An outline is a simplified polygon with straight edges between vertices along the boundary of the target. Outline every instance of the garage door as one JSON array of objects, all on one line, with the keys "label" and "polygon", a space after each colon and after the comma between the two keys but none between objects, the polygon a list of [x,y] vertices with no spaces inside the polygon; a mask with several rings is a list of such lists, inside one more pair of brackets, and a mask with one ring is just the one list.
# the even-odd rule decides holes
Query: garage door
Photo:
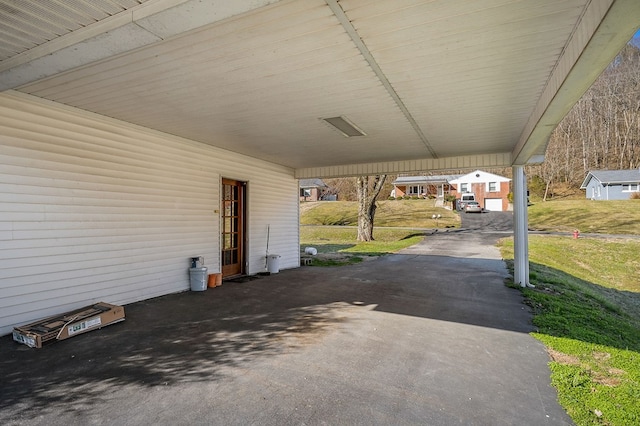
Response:
[{"label": "garage door", "polygon": [[494,199],[490,198],[486,198],[485,201],[485,209],[489,211],[502,211],[502,199],[500,198]]}]

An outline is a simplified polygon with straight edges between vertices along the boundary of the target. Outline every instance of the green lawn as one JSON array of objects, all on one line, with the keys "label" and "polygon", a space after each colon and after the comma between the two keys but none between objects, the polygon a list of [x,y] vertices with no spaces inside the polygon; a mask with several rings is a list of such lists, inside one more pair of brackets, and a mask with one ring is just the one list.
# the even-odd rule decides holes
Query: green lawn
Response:
[{"label": "green lawn", "polygon": [[640,200],[606,201],[595,201],[583,199],[558,200],[543,202],[536,202],[528,208],[529,228],[533,230],[571,232],[576,229],[583,233],[631,234],[640,235]]},{"label": "green lawn", "polygon": [[604,238],[584,238],[574,239],[570,237],[557,236],[529,235],[529,242],[530,257],[531,261],[557,269],[577,278],[605,287],[636,292],[640,292],[640,239]]},{"label": "green lawn", "polygon": [[[521,289],[534,313],[534,323],[539,330],[533,335],[546,345],[551,357],[552,384],[557,388],[560,402],[578,425],[640,425],[640,317],[640,284],[638,279],[640,244],[638,240],[554,237],[530,235],[529,239],[530,269],[530,281],[537,287]],[[499,243],[503,256],[512,267],[513,239],[506,239]]]},{"label": "green lawn", "polygon": [[[313,259],[313,265],[320,266],[334,266],[362,261],[364,256],[378,256],[397,251],[415,244],[424,238],[424,234],[408,229],[398,229],[388,228],[374,229],[374,235],[375,241],[367,242],[356,242],[357,228],[349,226],[321,226],[305,225],[300,228],[301,250],[309,246],[316,248],[319,254],[318,258]],[[321,254],[339,253],[343,256],[326,257]]]},{"label": "green lawn", "polygon": [[[386,200],[378,202],[375,219],[375,227],[382,227],[435,228],[459,227],[460,223],[459,215],[453,211],[439,207],[435,207],[435,200],[419,199],[417,200]],[[336,202],[317,202],[301,204],[301,225],[334,225],[357,226],[357,202],[338,201]],[[441,215],[440,219],[434,220],[432,215]]]},{"label": "green lawn", "polygon": [[[332,266],[358,262],[369,256],[377,256],[398,251],[420,241],[424,236],[420,228],[444,228],[459,227],[460,219],[456,212],[435,206],[435,200],[417,199],[419,200],[389,200],[379,201],[375,219],[374,234],[375,242],[357,242],[357,202],[340,201],[336,202],[301,202],[301,250],[308,246],[316,248],[321,255],[312,259],[313,265]],[[434,215],[441,217],[434,220]],[[328,253],[337,254],[330,257]]]}]

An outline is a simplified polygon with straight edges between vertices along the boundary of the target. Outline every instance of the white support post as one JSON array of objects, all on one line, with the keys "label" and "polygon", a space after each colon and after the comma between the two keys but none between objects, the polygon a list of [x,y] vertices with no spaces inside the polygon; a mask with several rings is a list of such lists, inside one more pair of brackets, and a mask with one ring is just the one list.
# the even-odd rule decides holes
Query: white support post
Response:
[{"label": "white support post", "polygon": [[531,286],[529,282],[529,267],[528,244],[528,218],[527,209],[528,207],[526,178],[523,166],[513,166],[513,171],[514,195],[513,199],[514,213],[514,282],[522,287]]}]

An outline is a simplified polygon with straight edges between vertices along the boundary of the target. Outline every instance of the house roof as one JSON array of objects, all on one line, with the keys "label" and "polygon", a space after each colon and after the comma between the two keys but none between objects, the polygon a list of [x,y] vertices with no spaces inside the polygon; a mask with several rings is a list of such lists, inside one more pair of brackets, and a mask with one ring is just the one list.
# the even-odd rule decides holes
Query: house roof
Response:
[{"label": "house roof", "polygon": [[476,171],[469,173],[449,182],[452,184],[467,183],[474,183],[497,182],[507,182],[512,179],[479,170]]},{"label": "house roof", "polygon": [[321,180],[323,179],[315,178],[313,179],[301,179],[299,182],[299,187],[302,188],[325,188],[329,187]]},{"label": "house roof", "polygon": [[421,184],[435,184],[448,183],[452,180],[460,176],[461,175],[435,175],[433,176],[402,176],[397,178],[393,183],[395,185]]},{"label": "house roof", "polygon": [[640,169],[629,169],[627,170],[599,170],[589,171],[580,188],[582,189],[586,189],[589,182],[593,177],[603,185],[624,184],[640,184]]},{"label": "house roof", "polygon": [[[12,1],[0,10],[0,91],[8,96],[35,97],[264,160],[290,169],[295,177],[303,178],[520,165],[542,160],[552,130],[636,31],[640,22],[640,3],[636,0],[541,0],[520,2],[497,0],[477,2],[410,0],[345,1],[331,0],[69,0],[61,1]],[[364,135],[347,138],[323,120],[342,116],[362,130]]]}]

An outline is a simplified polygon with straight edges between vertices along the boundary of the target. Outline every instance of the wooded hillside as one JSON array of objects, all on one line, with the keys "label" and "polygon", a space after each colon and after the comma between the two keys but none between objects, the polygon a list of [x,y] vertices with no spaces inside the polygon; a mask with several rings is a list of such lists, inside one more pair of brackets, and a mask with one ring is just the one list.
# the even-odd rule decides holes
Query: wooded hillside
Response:
[{"label": "wooded hillside", "polygon": [[640,166],[640,49],[633,44],[629,43],[561,122],[552,134],[544,163],[538,166],[532,166],[528,173],[530,177],[539,176],[545,184],[565,183],[577,189],[589,170],[600,169],[609,169],[613,170],[636,168]]}]

